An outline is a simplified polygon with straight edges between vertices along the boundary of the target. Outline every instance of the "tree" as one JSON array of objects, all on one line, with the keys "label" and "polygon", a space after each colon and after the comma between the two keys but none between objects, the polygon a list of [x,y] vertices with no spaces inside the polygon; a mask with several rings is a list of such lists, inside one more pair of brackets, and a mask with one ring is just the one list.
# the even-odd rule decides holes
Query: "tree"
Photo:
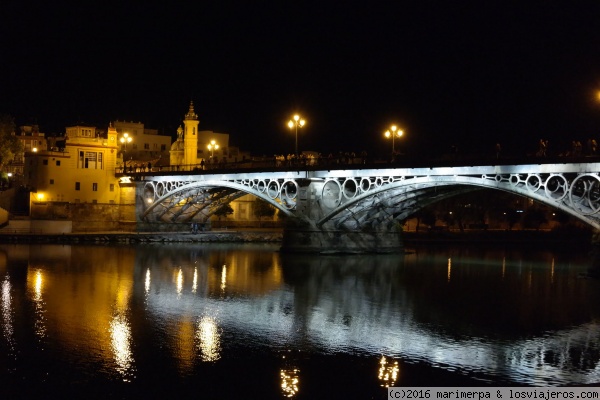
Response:
[{"label": "tree", "polygon": [[14,135],[16,124],[15,126],[14,118],[6,114],[2,114],[0,117],[0,170],[4,169],[7,165],[13,161],[15,157],[23,152],[23,143]]},{"label": "tree", "polygon": [[228,202],[219,206],[214,213],[218,218],[220,222],[222,217],[226,217],[229,215],[233,214],[234,211]]},{"label": "tree", "polygon": [[[264,200],[259,199],[254,202],[253,208],[253,212],[256,217],[261,221],[262,217],[267,217],[272,218],[275,213],[275,208]],[[260,221],[258,225],[260,226]]]}]

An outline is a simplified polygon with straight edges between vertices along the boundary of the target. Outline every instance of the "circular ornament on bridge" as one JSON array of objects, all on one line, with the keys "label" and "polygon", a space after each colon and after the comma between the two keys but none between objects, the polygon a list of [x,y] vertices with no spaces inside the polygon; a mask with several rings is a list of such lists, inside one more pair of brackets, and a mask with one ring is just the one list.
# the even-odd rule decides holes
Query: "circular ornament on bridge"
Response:
[{"label": "circular ornament on bridge", "polygon": [[260,193],[264,193],[266,191],[267,185],[265,181],[263,180],[257,180],[256,184],[256,188]]},{"label": "circular ornament on bridge", "polygon": [[512,186],[517,186],[519,183],[521,179],[519,175],[517,174],[511,174],[509,181]]},{"label": "circular ornament on bridge", "polygon": [[356,182],[353,178],[347,178],[342,185],[342,192],[344,196],[348,199],[355,198],[358,193],[358,186]]},{"label": "circular ornament on bridge", "polygon": [[143,189],[143,197],[146,199],[150,198],[151,199],[155,199],[156,197],[156,189],[154,185],[154,182],[146,182]]},{"label": "circular ornament on bridge", "polygon": [[330,179],[325,182],[322,189],[322,196],[321,194],[322,204],[326,207],[332,209],[340,205],[342,198],[342,189],[340,183],[334,179]]},{"label": "circular ornament on bridge", "polygon": [[166,188],[165,187],[163,182],[158,182],[156,185],[155,191],[158,196],[158,197],[162,197],[168,193]]},{"label": "circular ornament on bridge", "polygon": [[369,178],[361,178],[360,183],[360,188],[363,193],[366,192],[370,190],[372,184]]},{"label": "circular ornament on bridge", "polygon": [[165,188],[167,191],[167,193],[169,193],[179,188],[180,187],[179,182],[167,182],[167,184],[165,187]]},{"label": "circular ornament on bridge", "polygon": [[298,194],[298,187],[296,182],[292,180],[286,180],[281,187],[282,197],[285,196],[285,198],[292,200],[295,200]]},{"label": "circular ornament on bridge", "polygon": [[561,175],[557,174],[551,174],[546,180],[544,185],[546,196],[554,200],[560,200],[564,199],[567,195],[569,186],[567,181],[565,177]]},{"label": "circular ornament on bridge", "polygon": [[374,185],[376,188],[380,187],[385,183],[382,177],[377,177],[375,180]]},{"label": "circular ornament on bridge", "polygon": [[278,181],[274,180],[270,180],[267,186],[267,191],[266,189],[267,194],[271,199],[275,199],[279,197],[281,188]]},{"label": "circular ornament on bridge", "polygon": [[600,178],[594,174],[584,174],[576,177],[571,184],[569,192],[569,201],[572,207],[583,215],[589,215],[597,213],[600,211]]},{"label": "circular ornament on bridge", "polygon": [[542,182],[542,180],[540,176],[536,174],[530,174],[527,178],[525,183],[528,190],[532,192],[536,192],[540,189]]}]

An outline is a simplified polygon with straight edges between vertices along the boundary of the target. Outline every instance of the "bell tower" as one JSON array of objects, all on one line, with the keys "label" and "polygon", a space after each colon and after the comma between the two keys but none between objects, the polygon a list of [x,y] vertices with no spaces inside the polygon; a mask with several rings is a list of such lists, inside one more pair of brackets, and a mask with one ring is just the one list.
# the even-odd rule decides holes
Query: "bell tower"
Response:
[{"label": "bell tower", "polygon": [[193,101],[191,101],[188,112],[185,116],[184,123],[184,157],[183,161],[186,169],[193,169],[197,162],[198,134],[198,130],[199,122],[197,114],[194,111]]}]

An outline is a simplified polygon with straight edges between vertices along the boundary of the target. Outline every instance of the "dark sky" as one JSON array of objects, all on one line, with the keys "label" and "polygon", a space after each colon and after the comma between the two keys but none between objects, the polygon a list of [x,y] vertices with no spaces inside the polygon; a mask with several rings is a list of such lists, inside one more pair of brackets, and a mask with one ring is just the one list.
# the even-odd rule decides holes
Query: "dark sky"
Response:
[{"label": "dark sky", "polygon": [[495,142],[500,142],[505,150],[521,154],[535,151],[540,138],[550,139],[551,149],[562,150],[572,139],[600,138],[600,104],[594,96],[600,87],[600,1],[439,1],[351,2],[249,1],[137,2],[72,2],[70,7],[62,7],[60,2],[44,2],[33,8],[28,2],[7,0],[0,5],[0,83],[0,112],[14,116],[18,125],[36,122],[45,133],[65,132],[63,127],[81,122],[104,128],[114,119],[142,121],[148,127],[174,134],[193,99],[202,129],[230,133],[230,143],[259,154],[287,153],[294,151],[294,137],[285,123],[297,111],[309,121],[299,135],[300,150],[389,152],[391,145],[381,134],[394,121],[406,131],[405,138],[396,143],[409,153],[430,155],[456,144],[462,151],[477,150],[492,153]]}]

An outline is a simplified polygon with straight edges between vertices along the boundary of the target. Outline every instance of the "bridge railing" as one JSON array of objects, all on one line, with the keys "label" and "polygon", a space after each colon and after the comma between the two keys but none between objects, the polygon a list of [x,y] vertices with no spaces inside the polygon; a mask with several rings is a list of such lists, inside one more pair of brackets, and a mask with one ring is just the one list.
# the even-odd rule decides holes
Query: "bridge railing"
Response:
[{"label": "bridge railing", "polygon": [[323,170],[395,168],[423,168],[470,166],[546,164],[600,163],[600,156],[560,157],[514,157],[492,158],[485,156],[472,155],[468,156],[451,156],[434,159],[428,159],[407,155],[391,161],[366,157],[349,157],[343,156],[285,160],[273,158],[266,158],[238,161],[188,165],[154,166],[143,162],[118,168],[114,171],[117,177],[129,175],[134,176],[152,175],[209,174],[237,171],[272,171]]}]

